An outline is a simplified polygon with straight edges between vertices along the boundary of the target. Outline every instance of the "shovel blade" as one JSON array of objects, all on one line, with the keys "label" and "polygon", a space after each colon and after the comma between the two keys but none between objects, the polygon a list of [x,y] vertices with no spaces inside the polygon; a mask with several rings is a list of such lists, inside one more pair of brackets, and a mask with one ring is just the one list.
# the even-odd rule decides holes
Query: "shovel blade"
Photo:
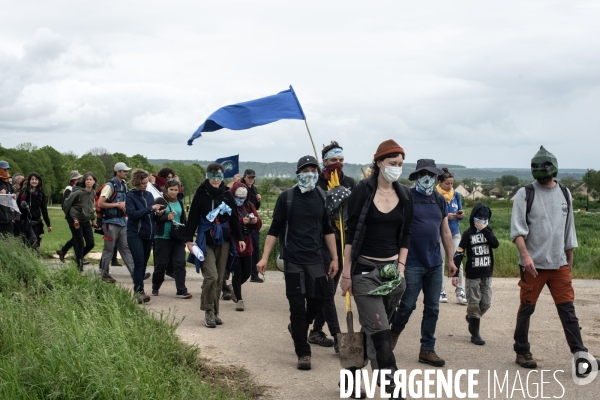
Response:
[{"label": "shovel blade", "polygon": [[342,368],[347,368],[354,367],[361,368],[364,366],[365,356],[363,334],[362,332],[353,332],[353,320],[352,313],[350,310],[347,314],[348,333],[340,333],[337,335],[339,351],[340,363]]}]

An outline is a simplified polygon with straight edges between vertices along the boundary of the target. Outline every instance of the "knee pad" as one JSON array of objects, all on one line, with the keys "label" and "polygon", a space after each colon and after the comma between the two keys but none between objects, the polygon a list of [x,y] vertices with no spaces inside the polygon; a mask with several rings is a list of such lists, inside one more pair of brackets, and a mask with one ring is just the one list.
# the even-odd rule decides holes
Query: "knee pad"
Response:
[{"label": "knee pad", "polygon": [[533,314],[533,313],[535,309],[535,305],[530,304],[526,303],[521,303],[519,310],[518,317],[528,317]]},{"label": "knee pad", "polygon": [[387,330],[378,331],[370,335],[371,339],[376,350],[376,357],[379,369],[396,369],[396,362],[395,357],[391,349],[391,333],[389,329],[385,329]]}]

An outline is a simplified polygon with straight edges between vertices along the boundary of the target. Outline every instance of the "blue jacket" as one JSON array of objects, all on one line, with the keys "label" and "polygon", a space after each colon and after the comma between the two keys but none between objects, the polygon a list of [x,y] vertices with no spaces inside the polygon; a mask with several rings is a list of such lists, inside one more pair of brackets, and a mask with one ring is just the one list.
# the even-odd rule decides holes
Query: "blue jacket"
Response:
[{"label": "blue jacket", "polygon": [[[452,200],[448,206],[448,213],[456,213],[458,210],[462,210],[462,199],[460,193],[455,191],[454,196]],[[450,229],[453,236],[459,234],[460,234],[460,228],[459,223],[464,217],[464,213],[463,216],[457,219],[448,220],[448,224]]]},{"label": "blue jacket", "polygon": [[126,195],[126,213],[128,218],[127,223],[127,234],[138,236],[146,240],[152,240],[156,231],[156,225],[152,208],[155,203],[153,195],[150,192],[133,189]]}]

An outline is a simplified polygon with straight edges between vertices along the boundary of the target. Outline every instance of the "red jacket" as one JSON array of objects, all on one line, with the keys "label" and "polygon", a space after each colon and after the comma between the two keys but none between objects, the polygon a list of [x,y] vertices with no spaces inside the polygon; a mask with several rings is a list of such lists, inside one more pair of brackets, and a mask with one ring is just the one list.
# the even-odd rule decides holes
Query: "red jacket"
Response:
[{"label": "red jacket", "polygon": [[[246,257],[252,255],[254,251],[251,235],[252,230],[259,232],[262,226],[262,222],[256,209],[247,196],[246,199],[242,206],[237,207],[239,221],[245,236],[245,241],[246,247],[244,251],[240,251],[239,245],[237,241],[234,241],[236,248],[239,257]],[[257,220],[256,224],[244,224],[243,219],[250,214],[253,214]],[[235,199],[235,192],[237,188],[242,187],[248,189],[246,185],[240,182],[235,182],[230,191]]]}]

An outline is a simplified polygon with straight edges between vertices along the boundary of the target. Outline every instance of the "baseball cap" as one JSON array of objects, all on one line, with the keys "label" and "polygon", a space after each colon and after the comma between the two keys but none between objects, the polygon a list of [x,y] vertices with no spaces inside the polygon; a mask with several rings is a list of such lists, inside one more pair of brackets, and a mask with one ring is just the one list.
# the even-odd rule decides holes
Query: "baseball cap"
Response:
[{"label": "baseball cap", "polygon": [[244,176],[247,177],[252,178],[256,176],[255,170],[251,169],[246,169],[244,172]]},{"label": "baseball cap", "polygon": [[0,163],[0,168],[3,169],[10,169],[9,163],[7,161],[3,160],[1,160]]},{"label": "baseball cap", "polygon": [[302,157],[298,160],[296,173],[299,173],[300,170],[305,167],[311,165],[317,167],[318,167],[318,162],[316,158],[312,156],[308,155]]},{"label": "baseball cap", "polygon": [[122,170],[127,171],[132,170],[123,162],[119,162],[115,164],[114,169],[115,173],[116,171],[120,171]]}]

